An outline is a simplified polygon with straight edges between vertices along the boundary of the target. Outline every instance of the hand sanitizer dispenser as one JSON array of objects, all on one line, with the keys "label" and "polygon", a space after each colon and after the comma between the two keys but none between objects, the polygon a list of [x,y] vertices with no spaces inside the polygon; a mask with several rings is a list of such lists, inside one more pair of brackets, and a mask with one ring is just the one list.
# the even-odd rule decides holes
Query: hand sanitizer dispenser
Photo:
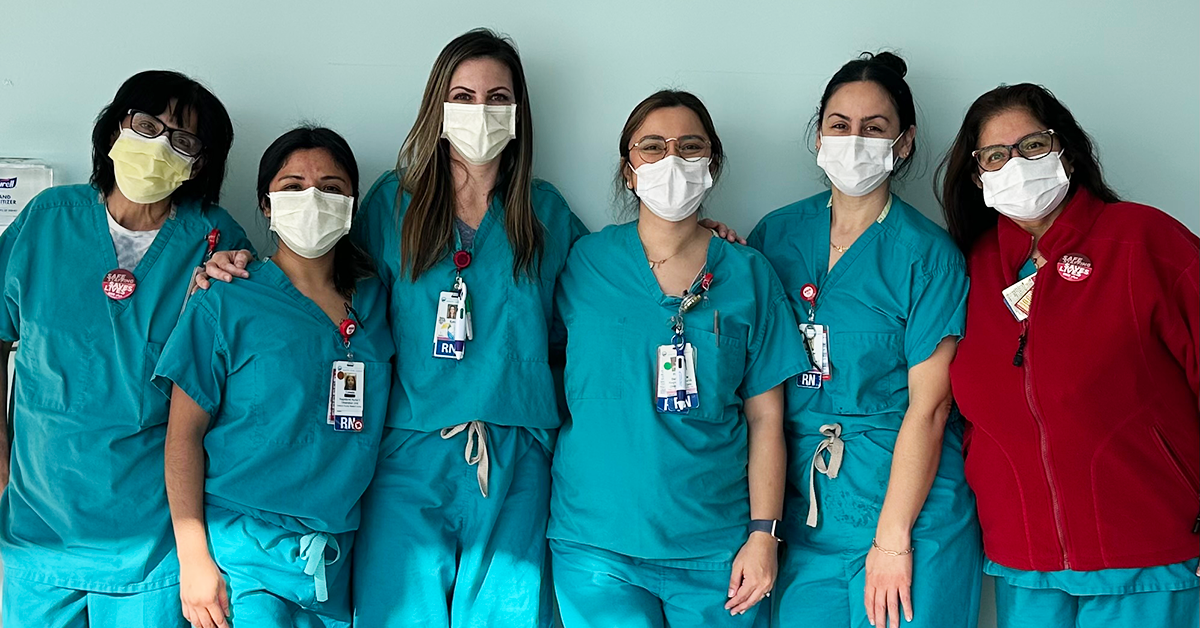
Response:
[{"label": "hand sanitizer dispenser", "polygon": [[9,158],[0,157],[0,234],[10,225],[24,208],[37,194],[53,185],[53,170],[43,162],[35,159]]}]

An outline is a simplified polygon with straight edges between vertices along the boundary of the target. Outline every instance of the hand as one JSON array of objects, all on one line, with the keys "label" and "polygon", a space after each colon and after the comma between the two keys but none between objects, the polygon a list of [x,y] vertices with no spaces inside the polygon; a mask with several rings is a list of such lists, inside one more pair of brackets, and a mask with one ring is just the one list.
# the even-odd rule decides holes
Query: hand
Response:
[{"label": "hand", "polygon": [[[911,599],[911,589],[913,570],[911,553],[901,556],[892,556],[879,551],[872,546],[867,555],[866,564],[866,583],[864,591],[864,603],[867,616],[872,626],[882,627],[890,624],[890,628],[899,628],[900,607],[902,605],[906,621],[913,622],[913,609]],[[904,541],[904,545],[884,546],[898,551],[907,548],[910,541]]]},{"label": "hand", "polygon": [[698,221],[699,226],[716,232],[719,237],[725,239],[730,242],[739,243],[745,245],[747,240],[738,236],[737,232],[723,223],[710,219],[706,218]]},{"label": "hand", "polygon": [[743,614],[759,602],[771,592],[777,575],[778,543],[774,538],[763,532],[753,532],[738,553],[733,564],[728,595],[729,599],[724,607],[733,615]]},{"label": "hand", "polygon": [[249,278],[249,273],[244,269],[254,259],[252,253],[248,250],[243,249],[238,251],[215,251],[212,257],[203,267],[204,271],[196,273],[196,284],[201,289],[208,289],[211,284],[210,279],[215,279],[226,282],[231,282],[234,277]]},{"label": "hand", "polygon": [[210,558],[202,561],[194,561],[190,564],[181,561],[180,586],[180,593],[183,615],[194,628],[228,628],[228,618],[230,614],[230,608],[225,580],[215,563]]}]

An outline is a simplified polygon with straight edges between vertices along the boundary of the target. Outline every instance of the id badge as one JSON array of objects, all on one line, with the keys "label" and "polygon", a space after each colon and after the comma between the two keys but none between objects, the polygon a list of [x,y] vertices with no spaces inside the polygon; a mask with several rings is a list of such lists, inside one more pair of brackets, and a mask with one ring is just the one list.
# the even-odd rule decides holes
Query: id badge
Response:
[{"label": "id badge", "polygon": [[434,333],[433,354],[434,358],[442,358],[462,360],[468,331],[468,323],[464,294],[457,291],[444,291],[439,294],[438,307]]},{"label": "id badge", "polygon": [[1006,305],[1018,322],[1023,321],[1028,318],[1032,300],[1036,273],[1034,273],[1001,291]]},{"label": "id badge", "polygon": [[798,325],[804,344],[804,348],[809,361],[810,370],[797,376],[797,387],[812,389],[820,389],[825,381],[831,379],[831,372],[829,356],[829,341],[828,328],[823,325],[806,323]]},{"label": "id badge", "polygon": [[337,432],[362,432],[363,426],[365,387],[365,364],[361,362],[335,361],[332,368],[328,422]]},{"label": "id badge", "polygon": [[695,349],[691,343],[687,343],[680,347],[673,345],[662,345],[657,348],[655,369],[657,376],[656,408],[659,413],[686,413],[691,409],[700,406],[695,374]]}]

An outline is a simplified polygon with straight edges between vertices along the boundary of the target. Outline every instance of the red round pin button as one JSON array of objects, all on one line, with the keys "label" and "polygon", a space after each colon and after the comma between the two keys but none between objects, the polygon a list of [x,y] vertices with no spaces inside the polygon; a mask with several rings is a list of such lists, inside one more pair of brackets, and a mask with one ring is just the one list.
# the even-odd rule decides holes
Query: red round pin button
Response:
[{"label": "red round pin button", "polygon": [[1080,282],[1089,278],[1093,271],[1093,266],[1091,261],[1086,255],[1075,253],[1070,253],[1062,256],[1057,263],[1056,267],[1059,274],[1063,279],[1072,282]]},{"label": "red round pin button", "polygon": [[114,300],[123,300],[133,295],[137,286],[137,282],[132,272],[124,269],[116,269],[106,273],[102,286],[104,292],[107,297]]},{"label": "red round pin button", "polygon": [[802,299],[810,303],[814,303],[817,295],[817,289],[815,285],[811,283],[806,283],[801,287],[800,294]]}]

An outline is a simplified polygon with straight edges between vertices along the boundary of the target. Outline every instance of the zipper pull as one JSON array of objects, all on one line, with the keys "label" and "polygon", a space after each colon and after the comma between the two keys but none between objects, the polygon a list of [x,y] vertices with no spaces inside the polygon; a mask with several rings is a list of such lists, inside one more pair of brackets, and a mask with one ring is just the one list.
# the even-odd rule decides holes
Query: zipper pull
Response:
[{"label": "zipper pull", "polygon": [[1027,341],[1027,331],[1021,334],[1018,341],[1018,348],[1012,362],[1013,366],[1018,367],[1023,367],[1024,363],[1024,353]]},{"label": "zipper pull", "polygon": [[1200,515],[1198,515],[1196,520],[1193,526],[1192,531],[1193,534],[1200,534]]}]

